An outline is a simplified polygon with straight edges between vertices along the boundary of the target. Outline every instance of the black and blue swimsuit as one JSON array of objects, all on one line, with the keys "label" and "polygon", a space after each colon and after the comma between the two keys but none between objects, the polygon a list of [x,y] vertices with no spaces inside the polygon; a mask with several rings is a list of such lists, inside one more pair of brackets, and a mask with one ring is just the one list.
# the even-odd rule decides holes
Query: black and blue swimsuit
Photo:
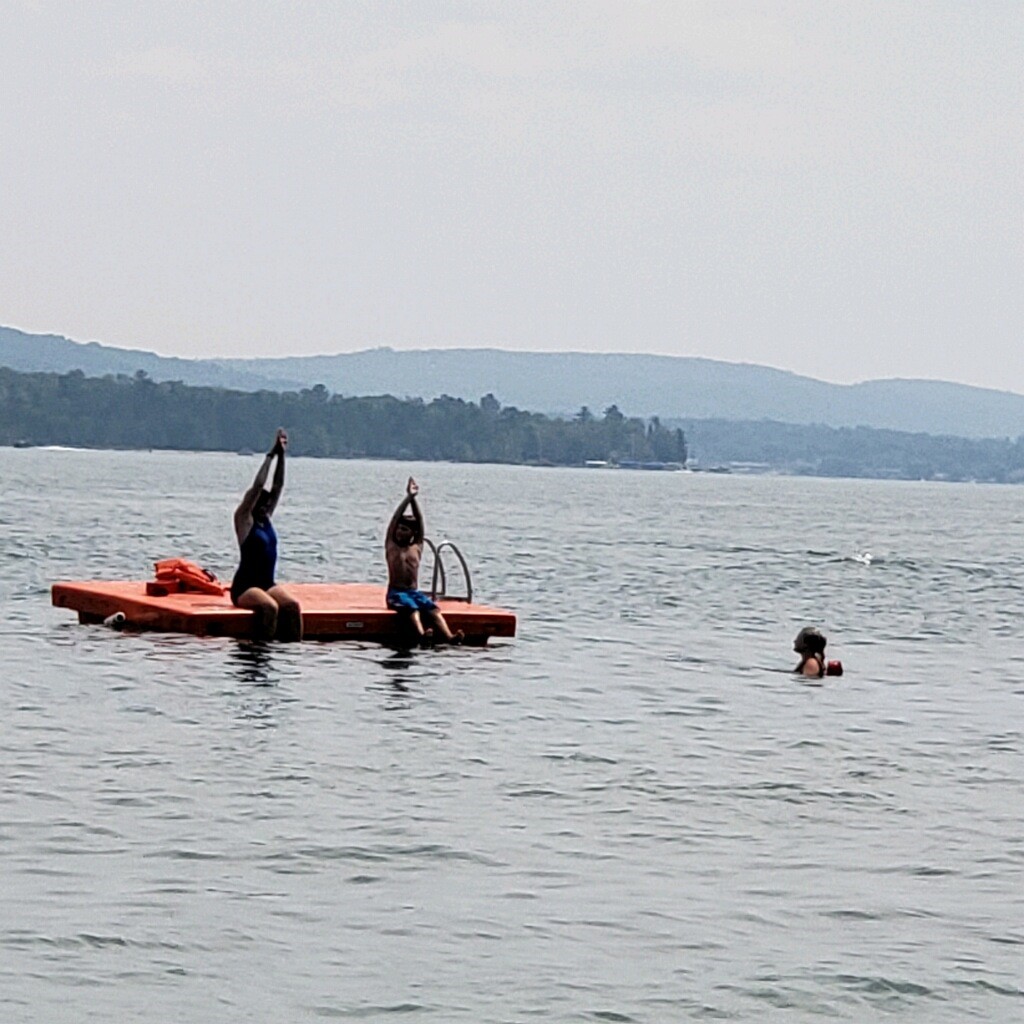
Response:
[{"label": "black and blue swimsuit", "polygon": [[275,572],[277,556],[277,535],[270,521],[266,520],[254,524],[241,546],[241,560],[233,580],[231,591],[232,602],[237,606],[240,597],[247,590],[255,587],[266,591],[275,585]]}]

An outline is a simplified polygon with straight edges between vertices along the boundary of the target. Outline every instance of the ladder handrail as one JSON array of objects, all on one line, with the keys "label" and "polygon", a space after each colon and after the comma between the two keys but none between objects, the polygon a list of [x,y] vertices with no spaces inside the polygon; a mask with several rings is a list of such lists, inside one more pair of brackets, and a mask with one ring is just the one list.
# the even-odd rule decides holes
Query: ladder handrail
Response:
[{"label": "ladder handrail", "polygon": [[[450,600],[464,601],[468,603],[472,603],[472,583],[470,571],[467,562],[460,549],[452,541],[446,540],[437,545],[425,537],[424,542],[430,547],[434,560],[431,590],[431,598],[444,597]],[[447,576],[441,555],[446,548],[451,550],[460,563],[464,576],[467,593],[464,598],[453,597],[447,594]],[[438,582],[440,578],[441,589],[438,591]]]},{"label": "ladder handrail", "polygon": [[438,556],[438,549],[430,538],[424,536],[423,541],[425,545],[429,548],[432,555],[433,564],[432,569],[431,598],[435,599],[437,595],[437,584],[439,572],[441,579],[441,592],[443,595],[446,590],[446,574],[442,563]]}]

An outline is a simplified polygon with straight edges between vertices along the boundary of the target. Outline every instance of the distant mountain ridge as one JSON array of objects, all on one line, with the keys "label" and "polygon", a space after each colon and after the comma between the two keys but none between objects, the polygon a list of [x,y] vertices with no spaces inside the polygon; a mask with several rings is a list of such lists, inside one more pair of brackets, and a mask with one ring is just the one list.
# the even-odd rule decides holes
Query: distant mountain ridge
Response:
[{"label": "distant mountain ridge", "polygon": [[66,372],[80,370],[90,377],[117,374],[133,375],[141,369],[156,381],[181,380],[185,383],[250,390],[276,390],[305,386],[296,381],[285,383],[244,369],[223,366],[219,360],[195,360],[162,356],[150,352],[106,346],[96,342],[81,343],[54,334],[31,334],[7,327],[0,327],[0,365],[23,372]]},{"label": "distant mountain ridge", "polygon": [[626,415],[672,419],[773,420],[788,423],[848,427],[857,426],[967,437],[1017,437],[1024,434],[1024,395],[947,382],[891,379],[842,386],[761,365],[728,363],[705,358],[622,354],[536,353],[483,349],[396,350],[379,348],[337,355],[250,359],[184,359],[91,343],[82,344],[57,335],[35,335],[0,326],[0,364],[21,371],[67,372],[76,368],[90,375],[147,373],[152,379],[248,390],[296,390],[323,383],[330,391],[347,395],[388,394],[429,399],[445,394],[474,401],[491,392],[504,404],[551,414],[573,414],[585,405],[598,414],[613,403]]}]

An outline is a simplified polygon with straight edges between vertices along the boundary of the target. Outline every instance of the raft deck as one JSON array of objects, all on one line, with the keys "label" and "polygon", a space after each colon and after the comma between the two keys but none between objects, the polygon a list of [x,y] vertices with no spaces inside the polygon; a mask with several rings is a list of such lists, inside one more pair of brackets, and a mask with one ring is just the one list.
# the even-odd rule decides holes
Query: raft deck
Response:
[{"label": "raft deck", "polygon": [[[234,607],[228,594],[221,596],[187,592],[158,595],[148,594],[145,581],[124,582],[95,580],[55,583],[52,587],[52,605],[77,611],[80,623],[99,623],[119,611],[125,615],[124,628],[219,637],[248,638],[251,634],[251,611]],[[326,640],[357,639],[401,645],[409,641],[410,629],[385,603],[385,587],[370,584],[286,583],[287,590],[301,603],[305,639]],[[438,606],[453,631],[462,630],[467,645],[483,646],[491,637],[514,637],[517,617],[508,610],[439,597]]]}]

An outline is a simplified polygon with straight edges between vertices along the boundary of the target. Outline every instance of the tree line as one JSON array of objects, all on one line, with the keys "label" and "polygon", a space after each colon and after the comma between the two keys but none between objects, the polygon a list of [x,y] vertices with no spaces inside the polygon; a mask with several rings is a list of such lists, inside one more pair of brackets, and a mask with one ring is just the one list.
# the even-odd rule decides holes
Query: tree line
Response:
[{"label": "tree line", "polygon": [[152,380],[144,373],[89,378],[76,369],[67,373],[24,373],[0,367],[0,443],[110,448],[246,451],[261,449],[278,426],[289,428],[293,454],[337,458],[383,458],[571,466],[588,462],[685,464],[709,469],[718,466],[821,476],[1024,482],[1024,439],[971,439],[859,427],[835,428],[764,421],[688,420],[664,422],[627,417],[614,404],[598,414],[583,406],[573,417],[561,418],[505,407],[491,394],[475,402],[445,396],[429,401],[388,396],[354,397],[332,394],[322,385],[293,392],[251,392]]},{"label": "tree line", "polygon": [[236,451],[258,450],[281,424],[290,431],[292,454],[336,458],[386,458],[549,465],[580,465],[589,460],[686,463],[687,447],[683,430],[624,415],[613,405],[597,416],[585,408],[568,420],[502,406],[492,394],[476,403],[446,396],[429,401],[388,396],[350,397],[330,393],[322,384],[295,392],[248,392],[153,381],[145,374],[87,377],[79,370],[62,373],[23,373],[0,367],[0,444]]},{"label": "tree line", "polygon": [[678,423],[686,429],[694,462],[704,467],[743,464],[754,472],[760,469],[799,475],[885,479],[997,482],[1024,482],[1024,437],[976,439],[862,427],[833,428],[820,425],[802,425],[765,421],[685,420]]}]

